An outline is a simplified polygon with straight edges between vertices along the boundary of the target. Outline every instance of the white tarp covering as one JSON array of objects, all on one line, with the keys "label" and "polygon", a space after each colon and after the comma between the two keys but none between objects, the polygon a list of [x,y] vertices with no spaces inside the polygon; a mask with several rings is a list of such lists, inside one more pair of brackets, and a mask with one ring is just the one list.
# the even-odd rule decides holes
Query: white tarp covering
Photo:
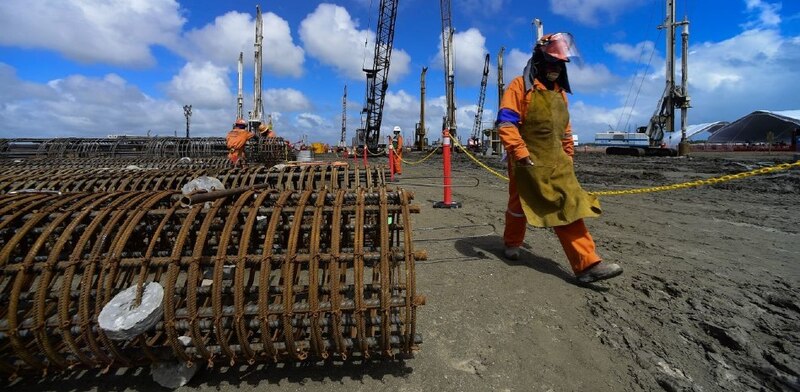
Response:
[{"label": "white tarp covering", "polygon": [[[730,124],[728,123],[729,122],[720,121],[716,122],[691,125],[687,126],[686,136],[689,141],[703,141],[708,140],[711,135],[720,129]],[[681,136],[680,132],[671,133],[665,133],[664,141],[667,145],[667,147],[673,148],[677,148],[680,141]]]}]

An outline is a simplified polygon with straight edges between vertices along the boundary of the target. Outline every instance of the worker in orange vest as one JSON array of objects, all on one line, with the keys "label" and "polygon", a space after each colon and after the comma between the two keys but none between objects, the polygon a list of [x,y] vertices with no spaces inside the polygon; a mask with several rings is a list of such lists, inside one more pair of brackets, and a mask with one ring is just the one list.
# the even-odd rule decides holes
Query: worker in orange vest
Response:
[{"label": "worker in orange vest", "polygon": [[395,175],[402,175],[402,163],[403,143],[403,139],[401,133],[400,135],[401,129],[398,125],[393,128],[394,138],[390,139],[392,140],[392,148],[394,149],[393,160],[394,158],[393,164],[395,171]]},{"label": "worker in orange vest", "polygon": [[497,120],[500,137],[508,154],[509,194],[504,235],[504,257],[514,260],[519,258],[527,224],[537,227],[552,227],[560,241],[579,283],[587,283],[612,278],[621,274],[623,270],[619,265],[603,261],[595,250],[595,244],[582,218],[599,216],[601,211],[598,199],[582,189],[575,175],[573,163],[574,144],[571,132],[566,94],[571,92],[567,75],[566,63],[577,53],[572,37],[568,32],[544,35],[537,43],[522,76],[515,77],[503,95]]},{"label": "worker in orange vest", "polygon": [[239,118],[236,121],[232,130],[228,132],[226,139],[226,143],[229,150],[228,157],[234,167],[244,167],[245,163],[245,147],[248,140],[254,136],[253,134],[246,129],[247,125],[244,119]]}]

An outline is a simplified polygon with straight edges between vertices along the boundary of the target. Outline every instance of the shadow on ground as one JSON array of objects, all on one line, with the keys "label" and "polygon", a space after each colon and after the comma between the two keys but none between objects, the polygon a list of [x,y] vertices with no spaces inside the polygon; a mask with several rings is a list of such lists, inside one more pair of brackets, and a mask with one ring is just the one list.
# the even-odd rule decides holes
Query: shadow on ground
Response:
[{"label": "shadow on ground", "polygon": [[[213,387],[219,388],[225,385],[240,385],[260,386],[295,384],[299,387],[316,383],[339,383],[347,381],[360,381],[368,379],[383,381],[393,378],[404,378],[414,370],[403,359],[395,360],[379,360],[315,363],[281,364],[259,364],[205,369],[205,364],[195,364],[204,367],[184,388],[191,389]],[[142,391],[167,390],[152,380],[149,366],[135,368],[120,368],[103,375],[100,370],[86,370],[48,375],[43,378],[28,376],[19,379],[6,387],[28,392],[37,391],[80,391],[92,388],[101,392],[123,391],[127,390]]]}]

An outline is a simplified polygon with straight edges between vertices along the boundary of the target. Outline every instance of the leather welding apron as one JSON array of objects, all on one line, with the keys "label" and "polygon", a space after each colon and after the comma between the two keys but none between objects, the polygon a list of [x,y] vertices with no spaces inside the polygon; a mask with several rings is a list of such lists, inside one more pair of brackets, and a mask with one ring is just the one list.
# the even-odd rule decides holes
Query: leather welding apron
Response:
[{"label": "leather welding apron", "polygon": [[529,224],[538,227],[550,227],[566,225],[583,218],[600,216],[601,210],[598,199],[584,191],[576,178],[572,161],[563,149],[562,142],[569,119],[569,114],[561,93],[555,91],[534,89],[521,131],[521,135],[526,144],[534,166],[513,166],[513,173],[523,210]]}]

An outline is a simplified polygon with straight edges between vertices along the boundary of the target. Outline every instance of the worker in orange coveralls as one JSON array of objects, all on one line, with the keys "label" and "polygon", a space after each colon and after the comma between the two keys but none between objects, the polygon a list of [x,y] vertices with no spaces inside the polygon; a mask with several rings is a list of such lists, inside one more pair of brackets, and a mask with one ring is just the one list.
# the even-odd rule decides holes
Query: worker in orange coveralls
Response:
[{"label": "worker in orange coveralls", "polygon": [[393,164],[396,175],[402,175],[402,163],[403,143],[403,139],[401,133],[400,135],[401,129],[398,125],[393,128],[394,137],[392,140],[392,146],[394,150],[393,158],[394,162]]},{"label": "worker in orange coveralls", "polygon": [[245,163],[245,146],[248,140],[254,136],[253,134],[246,129],[247,125],[244,119],[239,118],[236,121],[232,130],[227,133],[226,140],[227,146],[229,150],[228,157],[234,167],[244,167]]},{"label": "worker in orange coveralls", "polygon": [[260,124],[258,128],[261,137],[272,138],[277,137],[277,136],[273,129],[271,124],[268,126],[264,124]]},{"label": "worker in orange coveralls", "polygon": [[565,64],[578,53],[570,33],[547,34],[537,42],[533,54],[521,76],[515,77],[503,95],[497,120],[500,137],[507,152],[509,180],[509,194],[504,235],[504,257],[513,260],[519,259],[527,223],[537,227],[552,227],[559,239],[579,283],[587,283],[615,277],[623,272],[618,264],[604,262],[595,250],[595,244],[582,218],[599,216],[601,212],[599,200],[582,189],[575,175],[572,159],[574,148],[568,110],[566,93],[571,93]]}]

